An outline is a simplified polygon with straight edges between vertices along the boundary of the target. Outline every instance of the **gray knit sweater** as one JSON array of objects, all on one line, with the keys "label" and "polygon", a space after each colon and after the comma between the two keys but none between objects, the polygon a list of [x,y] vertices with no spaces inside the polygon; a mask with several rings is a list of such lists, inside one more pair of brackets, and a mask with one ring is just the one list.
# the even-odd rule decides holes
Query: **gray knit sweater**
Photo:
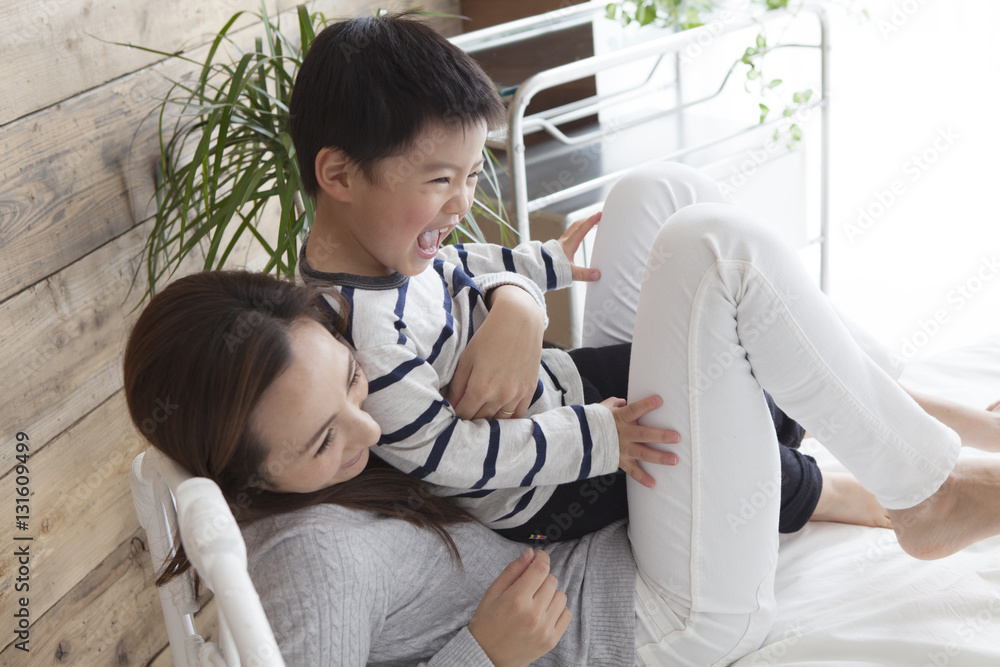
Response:
[{"label": "gray knit sweater", "polygon": [[[461,553],[463,568],[457,568],[439,536],[400,520],[332,505],[322,505],[256,522],[244,530],[249,556],[249,570],[288,667],[387,665],[416,665],[466,667],[489,667],[491,663],[465,627],[485,591],[507,564],[518,557],[525,545],[508,541],[478,523],[455,525],[449,530]],[[624,522],[618,522],[584,538],[547,547],[554,573],[573,613],[573,622],[555,649],[533,664],[544,665],[621,667],[634,664],[634,565]]]}]

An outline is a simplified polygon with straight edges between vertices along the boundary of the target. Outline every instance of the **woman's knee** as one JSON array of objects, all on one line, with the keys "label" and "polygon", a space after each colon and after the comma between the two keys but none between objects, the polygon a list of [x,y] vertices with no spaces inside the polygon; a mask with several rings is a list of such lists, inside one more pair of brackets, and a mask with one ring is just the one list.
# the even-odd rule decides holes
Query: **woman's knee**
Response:
[{"label": "woman's knee", "polygon": [[683,250],[687,251],[700,246],[708,246],[717,253],[726,254],[734,252],[741,255],[743,249],[764,247],[782,242],[780,235],[764,221],[753,213],[734,205],[713,203],[698,203],[684,208],[671,217],[660,229],[651,248],[651,258]]},{"label": "woman's knee", "polygon": [[722,191],[717,182],[699,170],[685,164],[674,162],[654,162],[634,168],[621,177],[612,187],[606,201],[614,205],[620,202],[652,202],[660,207],[667,215],[692,204],[705,202],[728,203],[729,199]]}]

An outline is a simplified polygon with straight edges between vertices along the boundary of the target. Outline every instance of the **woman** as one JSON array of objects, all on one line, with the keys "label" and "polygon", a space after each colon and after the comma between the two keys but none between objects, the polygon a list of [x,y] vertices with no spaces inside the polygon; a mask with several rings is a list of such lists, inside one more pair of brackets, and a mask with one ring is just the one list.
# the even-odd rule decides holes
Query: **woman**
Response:
[{"label": "woman", "polygon": [[[477,525],[409,479],[365,461],[379,431],[361,408],[367,382],[346,348],[328,334],[327,316],[303,289],[251,274],[203,274],[179,280],[156,297],[137,322],[125,355],[125,389],[134,422],[140,425],[161,396],[184,396],[177,413],[146,436],[150,442],[196,474],[214,478],[244,520],[266,517],[247,528],[251,570],[287,660],[294,664],[407,664],[426,659],[433,664],[526,664],[541,655],[540,664],[727,664],[759,646],[774,617],[773,579],[777,550],[777,447],[761,387],[830,448],[887,507],[904,548],[924,558],[944,555],[1000,531],[1000,470],[995,461],[955,464],[960,442],[956,434],[929,417],[866,355],[781,241],[739,209],[714,203],[693,203],[677,210],[652,242],[637,312],[629,395],[664,397],[663,406],[649,415],[647,424],[681,432],[678,467],[651,471],[658,482],[652,490],[629,483],[630,524],[627,541],[622,523],[534,556]],[[313,494],[299,494],[273,480],[311,476],[333,485]],[[463,569],[449,560],[440,538],[460,557]]]}]

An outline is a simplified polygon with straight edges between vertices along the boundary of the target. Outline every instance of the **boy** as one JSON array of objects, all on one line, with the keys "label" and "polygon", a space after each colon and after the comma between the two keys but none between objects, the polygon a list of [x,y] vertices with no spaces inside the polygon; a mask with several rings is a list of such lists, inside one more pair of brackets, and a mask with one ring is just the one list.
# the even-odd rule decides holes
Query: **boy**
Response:
[{"label": "boy", "polygon": [[[469,57],[425,25],[407,17],[385,16],[336,23],[317,36],[298,75],[290,104],[292,134],[305,188],[316,201],[315,224],[300,257],[300,272],[305,281],[337,287],[350,304],[348,341],[371,382],[365,406],[384,431],[375,453],[390,464],[431,483],[501,534],[520,540],[552,538],[553,519],[560,517],[559,539],[580,536],[627,514],[621,468],[641,483],[652,483],[636,462],[675,464],[676,457],[641,444],[678,442],[676,433],[638,426],[637,419],[659,405],[656,396],[625,406],[624,396],[629,359],[628,345],[571,352],[540,350],[544,323],[542,290],[565,288],[574,279],[596,280],[595,272],[572,265],[569,259],[599,216],[574,224],[560,240],[527,243],[513,250],[484,244],[444,247],[440,244],[471,207],[487,128],[501,124],[505,112],[491,82]],[[783,531],[797,530],[813,514],[823,485],[815,461],[783,446]],[[796,446],[803,432],[775,408],[776,423]],[[466,389],[471,374],[471,385],[499,376],[501,386],[483,397]],[[582,512],[582,497],[600,487],[601,499]],[[610,382],[600,379],[598,370],[614,367]],[[601,485],[587,479],[604,474]]]}]

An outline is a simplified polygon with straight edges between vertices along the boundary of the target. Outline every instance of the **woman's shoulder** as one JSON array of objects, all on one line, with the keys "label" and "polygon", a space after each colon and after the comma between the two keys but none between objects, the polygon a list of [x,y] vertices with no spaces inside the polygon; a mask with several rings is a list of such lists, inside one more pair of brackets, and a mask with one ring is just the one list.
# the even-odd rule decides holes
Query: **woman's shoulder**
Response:
[{"label": "woman's shoulder", "polygon": [[276,550],[308,550],[314,546],[324,548],[332,541],[338,543],[361,543],[373,540],[383,541],[394,536],[402,537],[407,531],[398,530],[400,524],[406,524],[374,512],[347,508],[333,504],[320,504],[260,519],[241,527],[249,553],[268,552]]}]

